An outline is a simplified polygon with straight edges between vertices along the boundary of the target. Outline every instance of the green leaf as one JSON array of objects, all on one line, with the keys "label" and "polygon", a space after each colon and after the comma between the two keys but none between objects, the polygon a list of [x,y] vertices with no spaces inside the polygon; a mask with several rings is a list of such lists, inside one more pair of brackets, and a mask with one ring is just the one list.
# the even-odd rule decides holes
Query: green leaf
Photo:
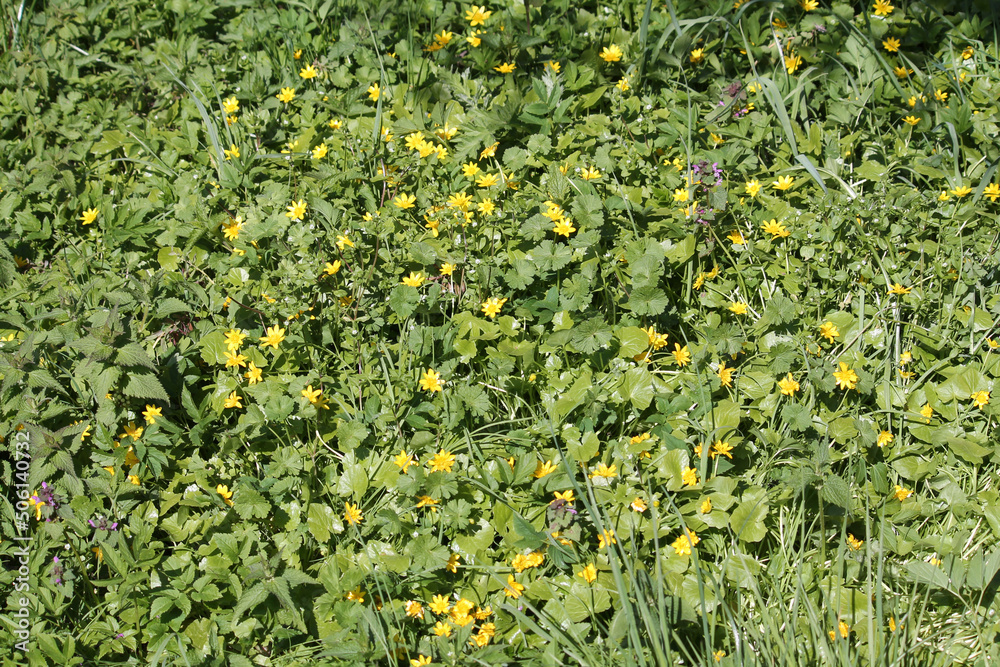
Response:
[{"label": "green leaf", "polygon": [[245,483],[240,483],[237,487],[233,500],[233,507],[239,516],[245,520],[252,518],[250,517],[265,518],[271,511],[271,505],[263,496],[254,489]]},{"label": "green leaf", "polygon": [[626,305],[631,310],[638,315],[649,315],[653,316],[661,314],[666,308],[670,302],[665,293],[659,288],[648,286],[644,286],[633,290]]},{"label": "green leaf", "polygon": [[154,399],[169,402],[169,396],[156,376],[151,373],[129,373],[128,377],[128,381],[123,391],[124,395],[142,399]]},{"label": "green leaf", "polygon": [[389,303],[390,307],[400,320],[404,320],[410,316],[415,311],[418,304],[420,296],[417,288],[406,285],[398,285],[390,292]]},{"label": "green leaf", "polygon": [[155,365],[141,346],[136,343],[129,343],[117,349],[115,357],[115,362],[121,365],[130,366],[142,366],[151,369],[155,369]]},{"label": "green leaf", "polygon": [[849,486],[845,480],[837,475],[833,474],[829,474],[823,480],[823,485],[821,489],[822,496],[825,501],[846,509],[850,508],[850,491]]},{"label": "green leaf", "polygon": [[748,493],[744,495],[744,501],[731,513],[730,524],[738,539],[750,542],[758,542],[764,538],[767,532],[764,522],[768,512],[768,506],[766,502],[766,497],[760,497]]},{"label": "green leaf", "polygon": [[244,612],[251,610],[264,601],[268,596],[268,592],[265,587],[263,582],[258,581],[252,586],[244,591],[233,611],[233,622],[235,622],[241,617]]},{"label": "green leaf", "polygon": [[638,327],[621,327],[616,332],[616,336],[619,341],[619,347],[618,356],[623,357],[633,357],[645,351],[649,345],[649,338],[646,332]]},{"label": "green leaf", "polygon": [[337,440],[339,446],[344,452],[352,450],[361,444],[367,436],[369,431],[363,423],[353,420],[348,421],[341,421],[338,425],[336,432]]}]

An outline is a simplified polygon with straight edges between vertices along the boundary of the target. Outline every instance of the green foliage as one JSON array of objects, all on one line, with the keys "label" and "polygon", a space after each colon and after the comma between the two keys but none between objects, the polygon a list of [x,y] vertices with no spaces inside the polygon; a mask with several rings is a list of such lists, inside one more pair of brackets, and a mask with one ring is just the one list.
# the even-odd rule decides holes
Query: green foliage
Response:
[{"label": "green foliage", "polygon": [[35,494],[26,513],[11,504],[0,553],[13,557],[19,522],[31,533],[31,664],[275,665],[460,664],[984,664],[996,658],[1000,517],[995,477],[1000,281],[996,250],[998,50],[985,3],[885,2],[526,2],[477,8],[452,2],[310,1],[263,7],[243,2],[91,3],[63,0],[2,12],[8,29],[0,64],[0,391],[3,446],[14,458],[29,441],[30,471],[4,461],[0,477]]}]

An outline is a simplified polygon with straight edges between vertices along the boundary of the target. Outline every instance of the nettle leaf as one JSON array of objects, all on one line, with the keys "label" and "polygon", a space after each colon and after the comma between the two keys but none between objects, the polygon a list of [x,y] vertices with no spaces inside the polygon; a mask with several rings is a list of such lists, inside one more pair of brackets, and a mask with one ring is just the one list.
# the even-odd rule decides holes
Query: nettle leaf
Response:
[{"label": "nettle leaf", "polygon": [[663,291],[657,287],[645,286],[633,290],[626,305],[631,310],[638,315],[649,315],[653,316],[661,314],[671,302]]},{"label": "nettle leaf", "polygon": [[169,402],[170,398],[160,382],[154,374],[150,373],[129,373],[128,377],[128,381],[123,391],[125,395],[137,398],[146,399],[154,399]]},{"label": "nettle leaf", "polygon": [[130,366],[142,366],[151,369],[155,369],[155,365],[141,346],[136,343],[129,343],[117,349],[115,357],[115,362],[121,365]]}]

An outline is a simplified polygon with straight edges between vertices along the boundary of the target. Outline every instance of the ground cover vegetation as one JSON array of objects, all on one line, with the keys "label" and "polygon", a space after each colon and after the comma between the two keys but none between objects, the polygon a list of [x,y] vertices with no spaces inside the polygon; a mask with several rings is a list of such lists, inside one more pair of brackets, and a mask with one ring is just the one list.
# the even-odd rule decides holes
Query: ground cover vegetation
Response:
[{"label": "ground cover vegetation", "polygon": [[[0,410],[6,451],[23,430],[32,442],[30,475],[2,461],[3,483],[30,482],[32,664],[283,665],[567,664],[590,665],[984,665],[997,659],[1000,510],[996,470],[1000,329],[997,7],[984,1],[521,1],[481,6],[444,0],[371,0],[92,2],[5,3],[0,100]],[[13,554],[13,496],[6,498],[2,554]],[[0,634],[4,664],[13,664],[14,638]]]}]

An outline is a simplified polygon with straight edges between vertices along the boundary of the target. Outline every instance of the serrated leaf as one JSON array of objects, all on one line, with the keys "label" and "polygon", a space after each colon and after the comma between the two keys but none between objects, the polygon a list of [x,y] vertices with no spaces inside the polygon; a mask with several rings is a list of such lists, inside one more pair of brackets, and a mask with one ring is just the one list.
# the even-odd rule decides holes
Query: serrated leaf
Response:
[{"label": "serrated leaf", "polygon": [[239,484],[233,499],[233,507],[239,516],[245,520],[253,517],[262,518],[267,517],[271,510],[271,505],[263,496],[254,489],[246,484]]},{"label": "serrated leaf", "polygon": [[830,474],[823,478],[823,485],[821,489],[821,493],[824,501],[846,509],[850,507],[850,490],[849,486],[845,480],[839,476],[834,474]]},{"label": "serrated leaf", "polygon": [[128,381],[123,391],[124,394],[135,398],[148,399],[155,399],[167,402],[171,399],[156,376],[151,373],[129,373],[128,377]]},{"label": "serrated leaf", "polygon": [[633,290],[626,305],[631,310],[638,315],[658,315],[662,313],[670,303],[666,295],[661,289],[650,286],[644,286]]},{"label": "serrated leaf", "polygon": [[157,302],[157,306],[154,317],[158,318],[162,318],[177,312],[190,312],[191,308],[185,302],[173,297],[168,297]]},{"label": "serrated leaf", "polygon": [[130,366],[142,366],[151,369],[155,369],[155,365],[141,346],[136,343],[129,343],[117,349],[115,356],[115,362],[121,365]]},{"label": "serrated leaf", "polygon": [[397,316],[401,320],[408,318],[416,309],[419,299],[419,293],[417,288],[406,285],[398,285],[392,289],[389,299],[389,305],[392,310]]},{"label": "serrated leaf", "polygon": [[268,597],[268,591],[266,590],[263,582],[258,581],[243,593],[233,611],[233,622],[235,622],[241,617],[243,613],[254,608]]}]

